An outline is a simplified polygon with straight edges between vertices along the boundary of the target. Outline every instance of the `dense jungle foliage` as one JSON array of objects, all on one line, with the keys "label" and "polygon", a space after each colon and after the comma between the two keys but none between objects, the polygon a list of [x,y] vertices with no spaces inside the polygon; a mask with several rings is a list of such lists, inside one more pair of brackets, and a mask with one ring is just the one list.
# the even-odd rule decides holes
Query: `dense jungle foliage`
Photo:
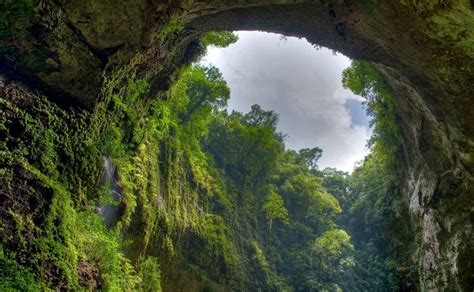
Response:
[{"label": "dense jungle foliage", "polygon": [[[190,64],[182,67],[166,96],[153,96],[148,81],[134,78],[133,69],[123,69],[110,78],[104,99],[93,112],[70,111],[59,108],[44,98],[18,95],[18,100],[1,99],[1,184],[6,186],[1,207],[0,291],[35,291],[61,289],[84,289],[160,291],[162,285],[170,291],[179,286],[179,281],[195,282],[195,290],[280,291],[387,291],[401,289],[401,273],[416,278],[415,263],[398,252],[396,241],[404,242],[403,236],[414,236],[406,226],[396,226],[399,216],[409,216],[397,183],[397,154],[402,144],[390,92],[380,74],[367,62],[355,60],[342,76],[345,86],[367,98],[367,109],[373,120],[374,133],[370,142],[371,152],[351,175],[335,169],[319,169],[317,163],[323,152],[318,147],[296,151],[285,149],[285,134],[277,132],[278,115],[255,104],[248,113],[227,112],[226,105],[231,93],[218,68]],[[211,33],[201,38],[201,55],[208,45],[226,46],[238,39],[232,33]],[[105,225],[101,209],[110,206],[119,218],[109,227]],[[115,169],[110,178],[104,175],[103,160],[113,162]],[[22,187],[30,196],[23,201],[14,200],[16,189]],[[42,194],[20,183],[20,178],[41,187]],[[180,27],[175,23],[160,39]],[[33,119],[31,111],[40,112],[40,119]],[[16,169],[18,173],[8,172],[3,169]],[[182,279],[173,277],[184,272]]]}]

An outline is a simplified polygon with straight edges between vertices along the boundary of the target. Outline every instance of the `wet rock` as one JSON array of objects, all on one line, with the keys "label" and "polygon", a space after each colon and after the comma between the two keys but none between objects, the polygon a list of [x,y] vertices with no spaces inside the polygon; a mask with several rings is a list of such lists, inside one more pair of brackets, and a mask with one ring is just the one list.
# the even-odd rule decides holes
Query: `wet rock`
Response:
[{"label": "wet rock", "polygon": [[98,289],[99,274],[98,270],[90,265],[86,260],[82,259],[78,262],[77,272],[78,274],[78,280],[80,285],[90,290],[94,290]]}]

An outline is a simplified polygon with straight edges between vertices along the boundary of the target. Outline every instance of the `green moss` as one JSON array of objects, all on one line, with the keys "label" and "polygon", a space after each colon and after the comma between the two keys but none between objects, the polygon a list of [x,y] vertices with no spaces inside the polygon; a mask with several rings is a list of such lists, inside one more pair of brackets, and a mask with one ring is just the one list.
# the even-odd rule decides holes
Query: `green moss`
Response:
[{"label": "green moss", "polygon": [[47,262],[52,261],[60,270],[64,281],[69,284],[71,288],[78,286],[77,277],[77,251],[73,240],[75,221],[75,211],[72,204],[69,192],[58,182],[46,175],[42,173],[36,168],[26,162],[23,162],[23,167],[34,175],[42,184],[53,192],[53,194],[46,219],[40,227],[44,231],[44,235],[36,239],[32,244],[36,245],[40,252],[32,257],[38,257],[38,260]]},{"label": "green moss", "polygon": [[139,273],[142,280],[140,284],[138,289],[141,291],[149,291],[160,292],[162,291],[161,286],[161,279],[160,274],[159,265],[156,258],[148,256],[139,264]]},{"label": "green moss", "polygon": [[24,267],[19,265],[15,260],[10,258],[6,255],[0,246],[0,290],[8,292],[19,291],[26,291],[30,292],[41,291],[53,291],[47,287],[46,284],[39,281],[36,276]]},{"label": "green moss", "polygon": [[474,13],[472,9],[472,4],[469,0],[453,1],[449,0],[445,1],[434,0],[424,1],[405,1],[401,3],[418,16],[417,24],[423,27],[423,31],[430,37],[441,42],[447,47],[452,48],[472,57],[474,56]]},{"label": "green moss", "polygon": [[[29,197],[36,198],[46,205],[40,214],[24,214],[22,210],[7,214],[14,223],[13,234],[9,233],[2,237],[2,243],[9,248],[4,250],[7,257],[18,264],[11,267],[18,274],[27,269],[37,279],[49,287],[76,290],[80,288],[77,271],[79,259],[85,259],[100,270],[100,284],[113,290],[122,289],[134,290],[141,281],[130,262],[121,251],[126,246],[121,235],[108,231],[103,222],[101,217],[88,210],[95,210],[95,205],[101,200],[97,187],[101,177],[101,153],[103,153],[103,123],[105,116],[104,111],[97,109],[94,113],[80,112],[67,112],[58,108],[44,99],[28,95],[23,97],[21,94],[12,100],[1,99],[2,109],[2,136],[6,137],[6,143],[2,144],[2,163],[9,163],[3,171],[11,177],[3,181],[8,184],[2,186],[2,190],[8,192],[12,189],[16,189],[19,201]],[[26,191],[21,188],[10,171],[18,161],[31,185]]]},{"label": "green moss", "polygon": [[122,251],[123,247],[127,244],[119,234],[107,229],[100,216],[90,211],[77,212],[74,239],[80,253],[80,257],[90,263],[100,271],[100,281],[104,289],[111,291],[123,290],[127,291],[131,291],[138,286],[141,281],[140,277],[135,269],[132,265],[129,259],[126,258]]},{"label": "green moss", "polygon": [[237,248],[234,243],[230,239],[231,237],[229,228],[222,217],[217,215],[215,215],[206,219],[205,224],[205,228],[202,235],[207,241],[207,252],[213,254],[216,259],[220,257],[224,259],[224,263],[231,269],[234,269],[234,272],[239,272],[242,268],[242,263]]},{"label": "green moss", "polygon": [[0,10],[0,54],[5,56],[14,57],[16,61],[25,66],[26,70],[30,70],[34,72],[50,72],[51,70],[46,63],[46,59],[52,58],[52,54],[47,51],[43,46],[38,45],[32,32],[33,27],[38,19],[38,14],[36,10],[37,2],[33,0],[25,0],[13,1],[9,0],[1,5],[8,8]]},{"label": "green moss", "polygon": [[266,273],[270,273],[270,266],[268,263],[264,253],[263,252],[256,241],[252,241],[252,243],[251,244],[254,249],[255,253],[254,257],[255,259],[263,269]]},{"label": "green moss", "polygon": [[162,41],[164,41],[168,38],[172,37],[174,34],[182,32],[184,29],[184,24],[180,18],[175,16],[176,17],[172,17],[170,21],[162,28],[160,30],[157,35],[157,38]]},{"label": "green moss", "polygon": [[450,9],[442,8],[438,9],[426,20],[429,24],[428,29],[426,30],[429,35],[434,38],[440,40],[448,46],[453,46],[470,56],[474,58],[474,13],[472,9],[472,4],[467,1],[450,1]]}]

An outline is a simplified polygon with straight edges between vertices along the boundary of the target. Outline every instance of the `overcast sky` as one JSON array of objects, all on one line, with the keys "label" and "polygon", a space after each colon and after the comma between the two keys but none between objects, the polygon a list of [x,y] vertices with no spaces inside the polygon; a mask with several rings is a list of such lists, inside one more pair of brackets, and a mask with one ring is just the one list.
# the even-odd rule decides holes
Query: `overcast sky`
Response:
[{"label": "overcast sky", "polygon": [[319,163],[320,168],[333,167],[347,171],[352,171],[354,163],[362,159],[367,152],[366,142],[370,134],[364,109],[361,104],[362,98],[343,88],[341,82],[341,71],[350,65],[350,59],[340,54],[335,55],[329,50],[324,48],[317,50],[304,39],[293,38],[281,39],[280,35],[261,32],[238,32],[239,41],[225,49],[209,48],[207,56],[203,59],[203,63],[212,64],[220,69],[231,90],[231,98],[229,102],[229,109],[248,113],[252,104],[260,104],[264,110],[273,110],[279,114],[279,130],[289,136],[286,142],[287,147],[296,150],[318,146],[323,149],[323,155]]}]

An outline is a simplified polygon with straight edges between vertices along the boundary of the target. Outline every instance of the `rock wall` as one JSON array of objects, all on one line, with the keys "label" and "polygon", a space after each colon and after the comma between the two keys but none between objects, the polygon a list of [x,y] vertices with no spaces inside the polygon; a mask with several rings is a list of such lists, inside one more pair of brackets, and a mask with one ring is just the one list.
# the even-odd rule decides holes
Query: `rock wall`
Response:
[{"label": "rock wall", "polygon": [[153,92],[157,96],[166,89],[177,67],[191,58],[196,49],[192,42],[200,33],[216,30],[262,30],[306,38],[312,43],[339,51],[352,58],[365,59],[375,64],[384,74],[394,93],[405,142],[404,154],[405,192],[414,220],[421,230],[421,242],[414,256],[419,257],[420,281],[422,290],[442,290],[446,288],[468,291],[474,289],[474,270],[472,258],[474,251],[474,237],[472,230],[474,215],[474,109],[472,97],[474,93],[474,3],[468,0],[418,1],[285,1],[281,0],[227,1],[144,1],[25,1],[1,1],[0,6],[0,68],[2,74],[26,84],[42,92],[55,102],[64,106],[76,105],[91,109],[103,94],[111,73],[126,65],[136,67],[135,73],[151,81]]}]

